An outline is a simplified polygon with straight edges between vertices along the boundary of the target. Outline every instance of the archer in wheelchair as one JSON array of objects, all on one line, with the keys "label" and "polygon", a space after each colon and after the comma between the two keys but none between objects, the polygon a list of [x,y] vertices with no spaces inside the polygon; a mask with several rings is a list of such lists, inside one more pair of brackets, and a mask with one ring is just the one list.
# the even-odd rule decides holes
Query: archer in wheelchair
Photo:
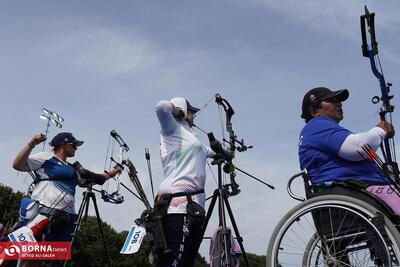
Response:
[{"label": "archer in wheelchair", "polygon": [[340,126],[339,123],[343,118],[342,102],[346,100],[349,96],[349,92],[345,89],[336,91],[332,91],[324,87],[317,87],[306,93],[303,100],[302,109],[302,117],[306,123],[300,134],[299,151],[300,169],[307,170],[313,185],[321,184],[326,185],[333,181],[346,181],[352,179],[382,200],[386,202],[394,212],[400,215],[400,207],[399,196],[392,190],[388,184],[384,171],[379,169],[371,163],[369,159],[365,156],[364,145],[368,143],[368,150],[372,152],[377,150],[384,139],[393,137],[395,132],[393,126],[389,123],[385,121],[380,121],[377,125],[366,132],[355,134]]},{"label": "archer in wheelchair", "polygon": [[268,249],[266,266],[398,266],[400,257],[400,211],[400,199],[397,188],[391,183],[396,174],[376,156],[375,152],[383,141],[394,136],[395,131],[391,124],[383,120],[367,132],[353,133],[338,124],[343,118],[342,102],[350,96],[347,89],[333,91],[324,87],[318,87],[306,92],[302,105],[302,117],[306,123],[300,134],[299,147],[300,168],[304,171],[292,177],[289,181],[288,190],[290,195],[299,200],[305,200],[293,195],[290,188],[292,181],[297,177],[303,176],[307,200],[290,211],[281,221],[274,231]]},{"label": "archer in wheelchair", "polygon": [[[365,5],[365,12],[360,18],[363,56],[369,58],[372,72],[379,82],[381,95],[372,97],[373,104],[382,103],[379,114],[381,121],[367,132],[355,134],[338,125],[343,118],[342,102],[348,98],[349,93],[346,89],[335,91],[322,87],[314,88],[305,94],[302,105],[302,117],[307,122],[300,134],[299,149],[300,165],[303,171],[293,176],[289,180],[287,189],[290,196],[303,202],[292,209],[282,218],[271,237],[267,253],[267,266],[399,266],[400,252],[400,174],[396,158],[394,139],[395,132],[391,123],[394,106],[390,103],[393,96],[389,94],[392,84],[386,83],[378,54],[378,45],[375,32],[375,13],[370,13]],[[293,195],[291,188],[292,181],[298,177],[303,177],[306,199]],[[375,153],[379,146],[382,153],[383,160]]]}]

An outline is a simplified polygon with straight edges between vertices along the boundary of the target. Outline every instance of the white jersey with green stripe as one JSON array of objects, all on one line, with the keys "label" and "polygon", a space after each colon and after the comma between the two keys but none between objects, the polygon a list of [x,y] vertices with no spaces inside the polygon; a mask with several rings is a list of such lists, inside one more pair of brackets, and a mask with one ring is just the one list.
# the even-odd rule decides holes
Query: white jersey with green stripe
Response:
[{"label": "white jersey with green stripe", "polygon": [[[157,104],[155,109],[161,128],[160,151],[164,172],[164,181],[160,184],[159,194],[174,193],[178,193],[183,192],[187,193],[194,192],[204,189],[206,177],[205,167],[207,158],[211,157],[215,154],[209,147],[202,145],[197,137],[195,132],[191,129],[186,121],[177,121],[172,114],[173,104],[169,101],[162,101]],[[187,197],[174,197],[168,209],[168,213],[186,213]],[[205,193],[193,195],[192,199],[203,207],[205,207]]]}]

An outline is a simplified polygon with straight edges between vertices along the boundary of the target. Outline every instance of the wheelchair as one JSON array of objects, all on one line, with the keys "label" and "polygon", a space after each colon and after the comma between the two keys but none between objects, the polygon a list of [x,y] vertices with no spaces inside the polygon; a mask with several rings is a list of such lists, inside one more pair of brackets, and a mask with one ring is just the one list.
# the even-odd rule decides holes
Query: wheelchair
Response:
[{"label": "wheelchair", "polygon": [[[383,266],[387,267],[400,266],[400,218],[382,201],[355,182],[336,182],[320,185],[312,185],[309,176],[305,170],[293,176],[289,180],[287,187],[288,192],[291,197],[302,202],[287,213],[281,220],[272,234],[267,250],[266,267],[304,266],[308,267],[325,266],[332,267],[353,266]],[[306,199],[293,194],[291,187],[292,181],[301,176],[304,182]]]}]

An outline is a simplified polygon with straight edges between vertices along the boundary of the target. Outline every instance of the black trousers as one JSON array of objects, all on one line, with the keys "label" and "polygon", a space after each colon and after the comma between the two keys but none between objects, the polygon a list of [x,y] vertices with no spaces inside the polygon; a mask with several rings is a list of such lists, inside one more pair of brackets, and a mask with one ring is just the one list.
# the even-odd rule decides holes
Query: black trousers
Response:
[{"label": "black trousers", "polygon": [[202,240],[201,228],[204,221],[189,221],[189,220],[186,214],[167,214],[164,219],[163,225],[169,247],[172,249],[172,253],[160,257],[157,264],[157,267],[189,267],[193,266],[195,258]]}]

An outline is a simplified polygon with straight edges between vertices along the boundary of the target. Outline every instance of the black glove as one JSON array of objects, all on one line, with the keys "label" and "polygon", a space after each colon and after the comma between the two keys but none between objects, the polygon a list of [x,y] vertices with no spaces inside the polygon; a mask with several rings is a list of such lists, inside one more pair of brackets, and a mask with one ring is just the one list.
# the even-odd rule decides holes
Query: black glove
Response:
[{"label": "black glove", "polygon": [[184,119],[185,115],[183,111],[179,108],[175,107],[174,106],[172,110],[172,114],[176,119],[180,120]]}]

